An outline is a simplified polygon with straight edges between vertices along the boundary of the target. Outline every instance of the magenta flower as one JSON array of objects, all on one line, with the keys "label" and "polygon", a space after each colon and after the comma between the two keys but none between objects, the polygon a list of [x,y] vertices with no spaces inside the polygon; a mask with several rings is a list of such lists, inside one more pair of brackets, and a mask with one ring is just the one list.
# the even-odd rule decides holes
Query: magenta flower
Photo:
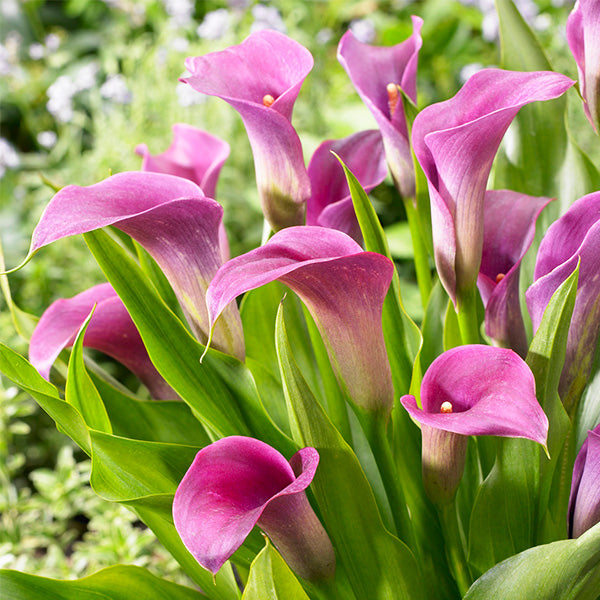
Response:
[{"label": "magenta flower", "polygon": [[594,430],[588,431],[588,435],[581,448],[574,464],[572,484],[569,501],[568,518],[569,537],[574,538],[578,537],[600,521],[600,423]]},{"label": "magenta flower", "polygon": [[300,140],[291,123],[293,106],[305,77],[313,66],[313,60],[309,50],[282,34],[272,30],[261,30],[251,35],[241,44],[225,50],[186,60],[186,66],[191,75],[183,80],[201,93],[220,97],[236,109],[244,122],[253,152],[260,198],[265,217],[275,231],[291,225],[304,224],[305,203],[310,194],[310,185],[304,162]]},{"label": "magenta flower", "polygon": [[584,108],[586,115],[596,131],[600,131],[600,6],[596,0],[578,0],[567,21],[567,40],[571,51],[575,59],[578,71],[580,89],[584,100]]},{"label": "magenta flower", "polygon": [[308,167],[308,173],[311,184],[311,196],[307,203],[306,224],[323,226],[342,231],[360,243],[362,236],[355,213],[346,177],[340,162],[332,152],[338,156],[356,177],[367,193],[382,182],[388,174],[380,132],[376,130],[368,130],[337,140],[329,140],[322,143],[314,153]]},{"label": "magenta flower", "polygon": [[95,305],[96,307],[83,339],[84,346],[98,350],[110,356],[135,373],[148,389],[152,397],[159,399],[173,399],[178,396],[157,371],[150,359],[140,336],[124,305],[110,284],[104,283],[93,287],[71,298],[58,300],[51,304],[43,314],[32,335],[29,348],[29,360],[45,379],[49,379],[50,370],[57,357],[63,349],[72,346],[80,329]]},{"label": "magenta flower", "polygon": [[288,461],[275,449],[258,440],[246,437],[232,436],[213,443],[200,451],[179,485],[173,503],[173,515],[175,526],[183,542],[190,552],[203,567],[215,574],[241,545],[255,525],[259,526],[271,539],[291,568],[301,577],[311,580],[332,577],[335,570],[335,556],[330,540],[307,500],[305,490],[313,480],[319,460],[318,452],[312,447],[303,448]]},{"label": "magenta flower", "polygon": [[415,397],[411,395],[402,396],[401,403],[413,419],[421,424],[422,436],[422,458],[423,478],[427,493],[434,502],[447,502],[452,498],[462,476],[468,436],[487,435],[526,438],[546,446],[549,422],[536,398],[534,376],[525,362],[512,350],[481,345],[466,345],[448,350],[434,360],[423,377],[421,391],[422,408],[418,407]]},{"label": "magenta flower", "polygon": [[474,286],[479,272],[483,243],[484,197],[491,166],[504,133],[521,107],[531,102],[556,98],[575,83],[568,78],[554,72],[514,72],[495,69],[484,69],[471,77],[453,98],[427,107],[418,114],[414,122],[412,137],[414,150],[428,180],[431,202],[435,260],[440,279],[455,305],[458,297]]},{"label": "magenta flower", "polygon": [[580,263],[577,294],[567,341],[565,361],[559,385],[559,392],[568,412],[573,408],[587,383],[600,330],[600,304],[598,300],[600,293],[600,191],[587,195],[574,202],[566,213],[549,227],[539,247],[534,273],[534,282],[526,292],[526,299],[535,332],[539,326],[545,309],[554,293]]},{"label": "magenta flower", "polygon": [[372,113],[380,129],[383,139],[387,161],[396,185],[403,197],[413,198],[415,194],[415,178],[408,129],[399,87],[416,105],[417,96],[416,77],[419,51],[422,45],[420,33],[423,21],[420,17],[412,16],[413,33],[407,40],[392,47],[376,47],[360,42],[351,31],[346,32],[340,41],[338,48],[338,59],[348,74],[359,95]]},{"label": "magenta flower", "polygon": [[174,175],[191,180],[199,186],[207,197],[214,199],[218,177],[221,169],[230,152],[230,147],[226,142],[206,132],[185,124],[180,123],[173,125],[173,141],[169,148],[161,154],[151,155],[145,144],[137,145],[136,153],[143,157],[142,170]]},{"label": "magenta flower", "polygon": [[486,309],[485,316],[486,333],[501,346],[510,347],[523,357],[527,354],[528,347],[519,298],[519,278],[521,261],[534,239],[536,219],[551,199],[542,197],[533,197],[506,190],[504,191],[486,191],[484,209],[484,230],[482,258],[478,280],[478,287]]},{"label": "magenta flower", "polygon": [[[223,210],[217,202],[206,197],[197,185],[188,180],[170,175],[146,172],[119,173],[97,184],[88,187],[68,186],[59,191],[50,201],[33,233],[30,254],[50,243],[67,236],[79,234],[110,225],[115,226],[139,242],[157,262],[173,287],[191,327],[202,342],[206,341],[209,328],[205,302],[205,293],[210,281],[222,263],[222,251],[220,246],[219,233]],[[236,306],[230,306],[226,317],[214,333],[215,346],[220,350],[243,359],[244,349],[242,326]]]},{"label": "magenta flower", "polygon": [[278,232],[263,246],[227,262],[217,272],[207,292],[207,301],[210,323],[214,324],[224,308],[240,294],[278,279],[299,295],[311,313],[324,339],[333,367],[342,386],[357,405],[368,410],[389,412],[393,401],[393,390],[389,365],[382,330],[382,307],[393,273],[393,264],[384,256],[363,250],[354,240],[339,231],[318,227],[305,226],[289,228]]}]

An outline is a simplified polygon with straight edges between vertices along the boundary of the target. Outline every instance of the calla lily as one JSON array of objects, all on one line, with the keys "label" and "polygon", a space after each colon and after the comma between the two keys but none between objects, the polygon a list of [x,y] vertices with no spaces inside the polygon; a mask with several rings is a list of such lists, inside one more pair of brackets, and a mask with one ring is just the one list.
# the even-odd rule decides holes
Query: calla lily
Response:
[{"label": "calla lily", "polygon": [[313,60],[309,51],[286,36],[273,30],[261,30],[251,35],[241,44],[222,51],[187,59],[185,64],[191,75],[182,80],[201,93],[220,97],[236,109],[244,122],[253,152],[259,193],[265,217],[275,231],[291,225],[304,224],[305,203],[310,195],[310,185],[304,162],[300,140],[290,121],[294,104],[304,79],[313,66]]},{"label": "calla lily", "polygon": [[256,524],[268,535],[289,565],[297,574],[306,579],[321,579],[333,576],[335,569],[335,556],[328,536],[307,500],[305,490],[313,480],[319,460],[318,452],[312,447],[303,448],[288,461],[276,450],[263,442],[252,438],[232,436],[213,443],[200,451],[179,485],[173,503],[173,515],[175,526],[185,546],[203,567],[215,574],[240,546]]},{"label": "calla lily", "polygon": [[418,407],[415,397],[407,394],[401,398],[401,403],[415,421],[421,424],[422,440],[423,479],[427,493],[434,502],[447,502],[452,498],[462,476],[468,436],[487,435],[526,438],[546,446],[549,423],[547,417],[536,399],[534,376],[525,362],[513,350],[481,345],[465,345],[448,350],[433,361],[423,378],[421,386],[422,409]]},{"label": "calla lily", "polygon": [[484,209],[484,232],[482,258],[478,280],[478,287],[485,306],[485,324],[486,332],[498,345],[511,348],[524,358],[528,349],[526,334],[520,307],[519,292],[519,277],[521,261],[534,239],[536,219],[551,198],[529,196],[511,191],[486,191]]},{"label": "calla lily", "polygon": [[418,60],[418,53],[422,45],[422,39],[420,33],[423,21],[420,17],[412,16],[413,33],[407,40],[392,47],[376,47],[359,41],[351,31],[346,32],[340,41],[338,48],[338,59],[348,74],[359,95],[372,113],[381,131],[388,164],[396,185],[403,197],[413,198],[415,194],[415,178],[407,123],[399,88],[416,104],[416,76]]},{"label": "calla lily", "polygon": [[573,409],[588,380],[600,330],[600,304],[598,300],[600,293],[600,191],[585,196],[573,203],[566,213],[549,227],[539,247],[534,273],[534,282],[526,292],[526,299],[535,332],[540,325],[544,311],[554,293],[579,264],[578,288],[567,343],[565,361],[559,385],[559,392],[568,412]]},{"label": "calla lily", "polygon": [[[68,186],[59,191],[50,201],[33,233],[30,255],[42,247],[61,238],[86,232],[110,225],[115,226],[139,242],[157,262],[170,282],[195,333],[201,341],[206,341],[209,328],[204,297],[208,284],[222,263],[222,255],[219,242],[219,229],[222,219],[223,209],[217,202],[206,197],[197,185],[188,180],[170,175],[146,172],[129,172],[114,175],[99,183],[88,187]],[[215,347],[243,360],[244,350],[242,326],[236,307],[232,306],[214,334]]]},{"label": "calla lily", "polygon": [[338,379],[356,405],[370,411],[390,412],[393,400],[393,390],[389,365],[382,330],[382,307],[393,273],[393,264],[384,256],[363,250],[356,242],[342,232],[319,227],[305,226],[289,228],[277,233],[263,246],[227,262],[218,271],[208,289],[206,298],[211,324],[215,322],[225,307],[240,294],[278,279],[299,295],[311,313],[322,335]]},{"label": "calla lily", "polygon": [[600,521],[600,424],[590,431],[579,452],[574,465],[568,513],[568,519],[569,537],[576,538]]},{"label": "calla lily", "polygon": [[105,283],[93,287],[71,298],[58,300],[51,304],[43,314],[32,335],[29,348],[30,361],[45,379],[49,379],[50,369],[62,350],[73,345],[78,332],[95,305],[95,311],[84,336],[83,342],[84,346],[98,350],[110,356],[124,365],[137,375],[153,397],[158,399],[177,398],[176,394],[153,366],[140,336],[124,305],[110,284]]},{"label": "calla lily", "polygon": [[362,236],[355,213],[346,177],[338,159],[332,152],[338,156],[356,177],[367,193],[382,182],[387,174],[384,151],[380,133],[376,129],[357,133],[339,140],[329,140],[322,143],[314,153],[308,167],[308,173],[311,184],[311,196],[307,203],[306,224],[327,227],[344,232],[360,243]]},{"label": "calla lily", "polygon": [[587,117],[594,127],[596,132],[600,131],[600,6],[596,0],[578,0],[567,21],[567,41],[577,64],[580,88],[584,101],[584,109]]},{"label": "calla lily", "polygon": [[142,170],[147,171],[171,174],[191,180],[199,186],[207,197],[214,199],[218,177],[222,167],[230,152],[230,147],[225,141],[206,132],[185,124],[180,123],[173,125],[173,141],[169,148],[161,154],[152,155],[145,144],[138,145],[135,152],[143,157]]},{"label": "calla lily", "polygon": [[574,84],[568,77],[552,72],[515,72],[496,69],[484,69],[474,74],[453,98],[427,107],[418,114],[413,124],[412,139],[415,154],[426,175],[430,191],[435,261],[441,281],[455,305],[460,297],[475,285],[480,265],[483,243],[484,196],[490,169],[504,133],[521,107],[534,101],[547,100],[558,97]]}]

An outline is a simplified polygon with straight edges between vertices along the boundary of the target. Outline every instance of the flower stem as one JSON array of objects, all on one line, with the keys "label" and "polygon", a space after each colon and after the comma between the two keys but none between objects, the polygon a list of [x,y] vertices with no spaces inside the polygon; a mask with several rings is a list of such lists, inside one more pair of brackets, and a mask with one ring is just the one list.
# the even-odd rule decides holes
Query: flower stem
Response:
[{"label": "flower stem", "polygon": [[416,273],[423,309],[427,306],[428,301],[432,286],[428,254],[419,225],[418,220],[419,216],[412,198],[406,198],[404,202],[413,248]]},{"label": "flower stem", "polygon": [[369,413],[358,410],[357,415],[362,427],[374,457],[382,479],[383,484],[391,510],[398,536],[416,553],[416,544],[411,520],[390,447],[386,433],[386,416],[379,413]]},{"label": "flower stem", "polygon": [[457,316],[462,341],[463,345],[480,343],[479,323],[477,315],[477,287],[474,285],[461,293],[458,299]]},{"label": "flower stem", "polygon": [[458,520],[458,516],[456,507],[456,503],[453,501],[440,507],[442,528],[446,546],[447,559],[460,593],[463,598],[472,583],[472,579],[467,564],[464,549],[463,537]]}]

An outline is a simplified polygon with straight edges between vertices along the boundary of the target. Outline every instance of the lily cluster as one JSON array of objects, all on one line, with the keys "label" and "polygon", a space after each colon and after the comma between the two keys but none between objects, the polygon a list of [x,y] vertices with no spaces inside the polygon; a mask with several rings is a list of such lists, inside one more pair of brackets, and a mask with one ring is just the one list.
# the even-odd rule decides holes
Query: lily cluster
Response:
[{"label": "lily cluster", "polygon": [[[277,589],[299,598],[508,598],[540,566],[577,547],[576,572],[561,569],[541,584],[547,594],[576,584],[568,577],[597,577],[600,554],[600,428],[595,356],[600,329],[600,194],[596,169],[577,147],[577,155],[591,176],[579,184],[587,192],[559,216],[555,178],[547,180],[540,196],[523,186],[522,165],[501,145],[509,127],[519,149],[548,132],[530,109],[545,101],[560,124],[565,111],[560,99],[577,82],[552,70],[481,69],[453,97],[417,111],[417,69],[423,21],[415,15],[411,37],[393,47],[369,46],[346,32],[338,46],[338,59],[379,127],[321,143],[306,166],[300,136],[292,124],[293,107],[314,61],[307,49],[281,33],[262,29],[229,49],[187,59],[184,82],[200,93],[220,97],[240,114],[250,140],[267,234],[261,246],[231,259],[221,205],[215,200],[218,176],[231,150],[225,141],[188,125],[175,124],[170,148],[156,156],[141,144],[142,170],[115,174],[89,187],[66,186],[50,200],[33,234],[29,256],[64,237],[82,234],[109,281],[51,305],[38,322],[30,341],[29,362],[2,354],[8,377],[17,377],[7,365],[22,360],[18,380],[93,458],[92,484],[101,494],[133,506],[210,598],[237,598],[240,581],[246,598],[280,597]],[[368,194],[389,177],[407,212],[424,317],[420,326],[404,311],[401,280]],[[586,116],[598,128],[600,12],[595,2],[579,0],[568,22],[569,45],[575,57]],[[82,345],[109,355],[136,375],[143,387],[131,392],[82,357]],[[64,397],[55,386],[62,370],[51,367],[71,347]],[[525,27],[512,43],[535,54],[533,34]],[[556,140],[566,162],[568,138]],[[521,23],[513,5],[510,22]],[[255,527],[269,539],[264,547]]]}]

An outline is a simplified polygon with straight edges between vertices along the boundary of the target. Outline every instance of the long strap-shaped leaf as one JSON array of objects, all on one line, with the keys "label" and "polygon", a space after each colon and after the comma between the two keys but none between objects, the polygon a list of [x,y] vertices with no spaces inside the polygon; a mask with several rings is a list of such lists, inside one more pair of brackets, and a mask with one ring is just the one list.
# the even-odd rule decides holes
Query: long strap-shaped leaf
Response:
[{"label": "long strap-shaped leaf", "polygon": [[286,452],[294,449],[289,439],[276,428],[261,405],[252,376],[246,367],[234,358],[210,350],[201,365],[199,361],[204,349],[189,333],[183,325],[164,303],[136,263],[103,231],[99,230],[84,234],[85,240],[103,271],[123,301],[139,331],[153,363],[164,378],[195,411],[204,424],[219,437],[230,435],[254,435]]}]

